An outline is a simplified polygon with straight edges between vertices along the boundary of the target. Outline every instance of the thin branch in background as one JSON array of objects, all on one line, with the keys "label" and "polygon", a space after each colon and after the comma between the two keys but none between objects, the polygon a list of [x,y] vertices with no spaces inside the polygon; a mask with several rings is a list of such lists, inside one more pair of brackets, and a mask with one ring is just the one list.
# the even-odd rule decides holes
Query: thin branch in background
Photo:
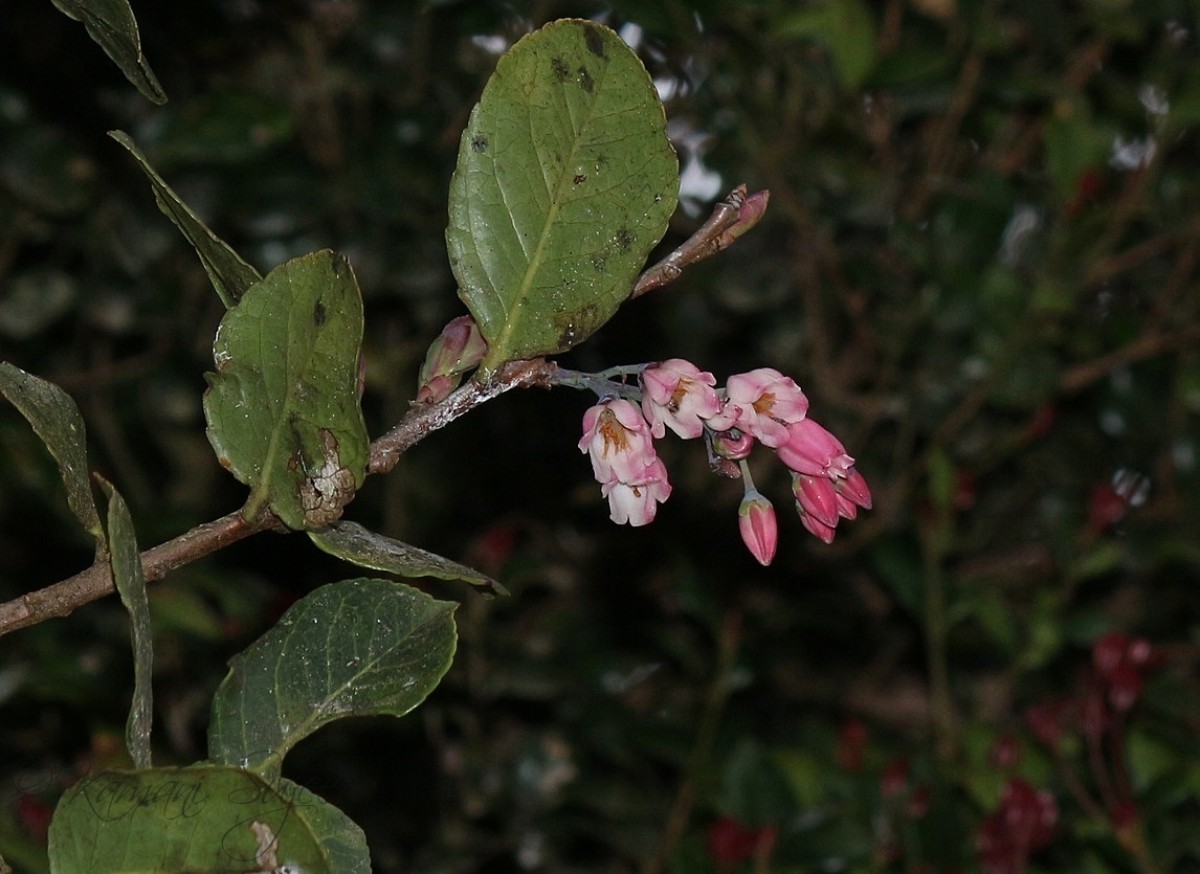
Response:
[{"label": "thin branch in background", "polygon": [[718,725],[733,688],[732,677],[742,636],[742,623],[740,614],[727,614],[719,635],[717,659],[708,697],[688,760],[684,778],[680,785],[663,829],[662,837],[654,855],[643,869],[642,874],[661,874],[668,869],[668,863],[687,831],[691,820],[691,815],[702,788],[702,776],[712,756]]}]

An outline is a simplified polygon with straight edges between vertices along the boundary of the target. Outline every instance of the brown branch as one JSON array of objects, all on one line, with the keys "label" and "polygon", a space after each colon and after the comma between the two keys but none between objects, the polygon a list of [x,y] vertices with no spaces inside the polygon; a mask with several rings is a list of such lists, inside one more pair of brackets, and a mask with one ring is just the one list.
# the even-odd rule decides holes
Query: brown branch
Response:
[{"label": "brown branch", "polygon": [[[66,616],[82,605],[115,592],[110,566],[105,562],[98,562],[87,569],[69,578],[0,605],[0,636],[50,618]],[[172,570],[272,526],[275,522],[269,515],[255,525],[247,522],[238,511],[199,526],[171,540],[145,551],[141,555],[146,582],[159,580]]]},{"label": "brown branch", "polygon": [[[736,237],[735,227],[742,221],[741,211],[747,200],[747,189],[745,184],[740,184],[722,201],[716,204],[709,219],[682,244],[663,259],[644,271],[639,277],[630,298],[635,298],[676,280],[686,267],[712,256],[730,245]],[[755,218],[747,223],[752,226]]]},{"label": "brown branch", "polygon": [[398,462],[399,456],[429,434],[445,426],[481,404],[517,387],[548,387],[557,365],[542,358],[525,361],[512,361],[501,366],[490,379],[483,381],[472,380],[438,403],[427,405],[414,405],[402,421],[393,429],[373,442],[371,446],[368,474],[389,473]]},{"label": "brown branch", "polygon": [[1106,355],[1074,366],[1064,371],[1060,381],[1062,391],[1066,394],[1073,394],[1104,378],[1117,369],[1143,360],[1200,343],[1200,325],[1191,325],[1174,333],[1145,335]]},{"label": "brown branch", "polygon": [[[548,387],[556,365],[543,359],[505,363],[488,381],[471,381],[438,403],[413,407],[397,427],[371,445],[368,473],[386,473],[395,466],[401,454],[434,431],[443,427],[481,404],[514,388],[537,386]],[[115,592],[111,570],[106,562],[98,562],[80,573],[54,584],[0,604],[0,636],[51,618],[67,616],[77,608]],[[271,513],[265,513],[251,523],[238,511],[201,525],[173,539],[140,553],[147,584],[162,579],[171,571],[264,530],[278,529],[279,523]]]}]

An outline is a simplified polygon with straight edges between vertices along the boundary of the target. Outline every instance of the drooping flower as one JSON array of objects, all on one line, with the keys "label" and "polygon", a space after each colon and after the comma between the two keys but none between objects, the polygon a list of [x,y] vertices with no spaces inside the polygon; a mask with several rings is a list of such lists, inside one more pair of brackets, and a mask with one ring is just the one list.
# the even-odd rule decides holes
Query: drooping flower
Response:
[{"label": "drooping flower", "polygon": [[744,543],[757,561],[764,566],[768,566],[772,561],[776,552],[778,537],[777,519],[771,502],[755,489],[749,489],[745,494],[738,511],[739,515],[739,530]]},{"label": "drooping flower", "polygon": [[760,368],[749,372],[731,376],[726,385],[726,400],[720,412],[708,424],[717,431],[734,427],[753,436],[768,447],[775,448],[787,441],[789,436],[788,426],[804,419],[808,409],[808,399],[793,380],[773,368]]},{"label": "drooping flower", "polygon": [[583,436],[578,445],[580,451],[589,454],[597,481],[604,483],[614,480],[631,483],[642,482],[647,467],[657,460],[650,433],[650,427],[637,406],[627,400],[614,398],[602,402],[588,409],[583,418]]},{"label": "drooping flower", "polygon": [[634,527],[646,525],[655,519],[658,504],[666,501],[672,490],[665,467],[658,458],[644,470],[644,482],[632,483],[611,480],[602,484],[601,492],[609,501],[610,519],[617,524],[629,524]]},{"label": "drooping flower", "polygon": [[611,519],[618,524],[645,525],[654,519],[658,505],[669,497],[671,490],[665,467],[657,456],[650,435],[650,427],[636,406],[625,399],[609,399],[588,409],[583,420],[583,436],[578,445],[580,451],[589,454],[595,477],[602,487],[601,492],[609,501]]},{"label": "drooping flower", "polygon": [[683,439],[692,439],[700,436],[704,429],[704,421],[717,414],[722,405],[714,388],[716,380],[712,373],[701,371],[694,364],[682,359],[670,359],[645,368],[641,376],[644,391],[642,409],[646,419],[651,423],[651,432],[654,437],[663,437],[667,426]]}]

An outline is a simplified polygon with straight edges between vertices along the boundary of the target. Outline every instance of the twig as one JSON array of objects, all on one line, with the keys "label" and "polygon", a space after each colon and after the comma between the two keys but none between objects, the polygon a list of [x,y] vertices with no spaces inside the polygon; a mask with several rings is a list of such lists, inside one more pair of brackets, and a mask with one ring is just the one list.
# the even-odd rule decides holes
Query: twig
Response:
[{"label": "twig", "polygon": [[746,184],[740,184],[722,201],[715,205],[713,212],[707,221],[681,245],[660,261],[642,273],[635,285],[631,299],[676,280],[687,266],[706,259],[728,247],[740,235],[758,222],[766,208],[768,193],[764,191],[748,196]]},{"label": "twig", "polygon": [[[425,437],[485,402],[517,387],[548,386],[556,365],[543,359],[506,363],[487,383],[471,381],[439,403],[412,407],[400,424],[372,444],[367,473],[382,473],[392,470],[402,453]],[[69,615],[77,608],[114,592],[111,570],[107,563],[100,562],[67,579],[0,604],[0,636],[51,618]],[[171,540],[142,552],[141,558],[147,583],[162,579],[171,571],[257,533],[279,527],[277,519],[268,512],[250,522],[238,511],[196,527]]]},{"label": "twig", "polygon": [[[77,608],[114,592],[111,570],[107,562],[100,562],[69,578],[0,605],[0,636],[50,618],[67,616]],[[172,570],[274,525],[273,517],[267,516],[255,524],[248,523],[238,511],[201,525],[171,540],[145,551],[141,555],[146,582],[159,580]]]},{"label": "twig", "polygon": [[1153,334],[1140,337],[1121,348],[1093,360],[1072,366],[1064,371],[1060,380],[1061,390],[1066,394],[1077,393],[1116,370],[1139,361],[1200,343],[1200,325],[1191,325],[1174,333],[1157,335]]},{"label": "twig", "polygon": [[557,365],[544,359],[509,362],[501,366],[487,382],[472,380],[436,404],[413,406],[403,420],[393,429],[372,443],[368,468],[370,474],[386,473],[394,468],[402,454],[430,433],[443,427],[481,404],[515,388],[522,387],[549,387]]}]

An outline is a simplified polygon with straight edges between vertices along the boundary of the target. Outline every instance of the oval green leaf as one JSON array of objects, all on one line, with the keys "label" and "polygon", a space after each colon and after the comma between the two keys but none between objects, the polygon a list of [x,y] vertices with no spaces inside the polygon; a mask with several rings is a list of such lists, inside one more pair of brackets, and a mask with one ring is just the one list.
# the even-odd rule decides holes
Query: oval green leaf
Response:
[{"label": "oval green leaf", "polygon": [[436,554],[372,531],[354,522],[339,521],[325,529],[308,532],[310,538],[321,550],[358,566],[406,577],[431,577],[448,580],[462,580],[480,588],[489,595],[508,594],[507,590],[496,580],[471,568]]},{"label": "oval green leaf", "polygon": [[[362,833],[345,815],[303,788],[284,780],[274,787],[253,773],[230,767],[197,765],[184,768],[158,768],[133,772],[107,771],[89,776],[68,790],[60,801],[48,831],[51,872],[99,874],[141,874],[175,872],[221,874],[258,871],[289,865],[308,874],[370,871],[368,855]],[[274,847],[262,838],[274,837]]]},{"label": "oval green leaf", "polygon": [[358,715],[404,715],[425,699],[449,668],[456,646],[455,603],[438,601],[410,587],[392,581],[360,578],[321,587],[291,607],[276,626],[230,662],[232,667],[216,693],[209,733],[209,755],[214,761],[248,768],[272,780],[278,776],[282,760],[294,745],[319,728],[339,718]]},{"label": "oval green leaf", "polygon": [[103,559],[107,549],[105,537],[91,489],[86,451],[86,434],[83,420],[77,406],[69,395],[56,385],[24,371],[8,362],[0,362],[0,391],[27,420],[56,461],[67,493],[68,505],[81,524],[97,540],[97,557]]},{"label": "oval green leaf", "polygon": [[556,21],[518,41],[500,60],[462,136],[457,165],[451,184],[447,240],[451,264],[463,298],[490,346],[482,368],[492,371],[505,361],[561,352],[582,341],[608,320],[628,296],[650,250],[661,238],[677,202],[678,164],[666,134],[663,108],[648,74],[634,52],[612,30],[585,20]]},{"label": "oval green leaf", "polygon": [[208,436],[221,464],[252,489],[244,513],[251,520],[266,505],[292,529],[321,528],[336,520],[365,478],[369,445],[358,397],[358,358],[363,329],[363,311],[359,288],[346,258],[326,250],[290,260],[248,289],[237,306],[225,313],[213,347],[217,370],[204,397]]}]

